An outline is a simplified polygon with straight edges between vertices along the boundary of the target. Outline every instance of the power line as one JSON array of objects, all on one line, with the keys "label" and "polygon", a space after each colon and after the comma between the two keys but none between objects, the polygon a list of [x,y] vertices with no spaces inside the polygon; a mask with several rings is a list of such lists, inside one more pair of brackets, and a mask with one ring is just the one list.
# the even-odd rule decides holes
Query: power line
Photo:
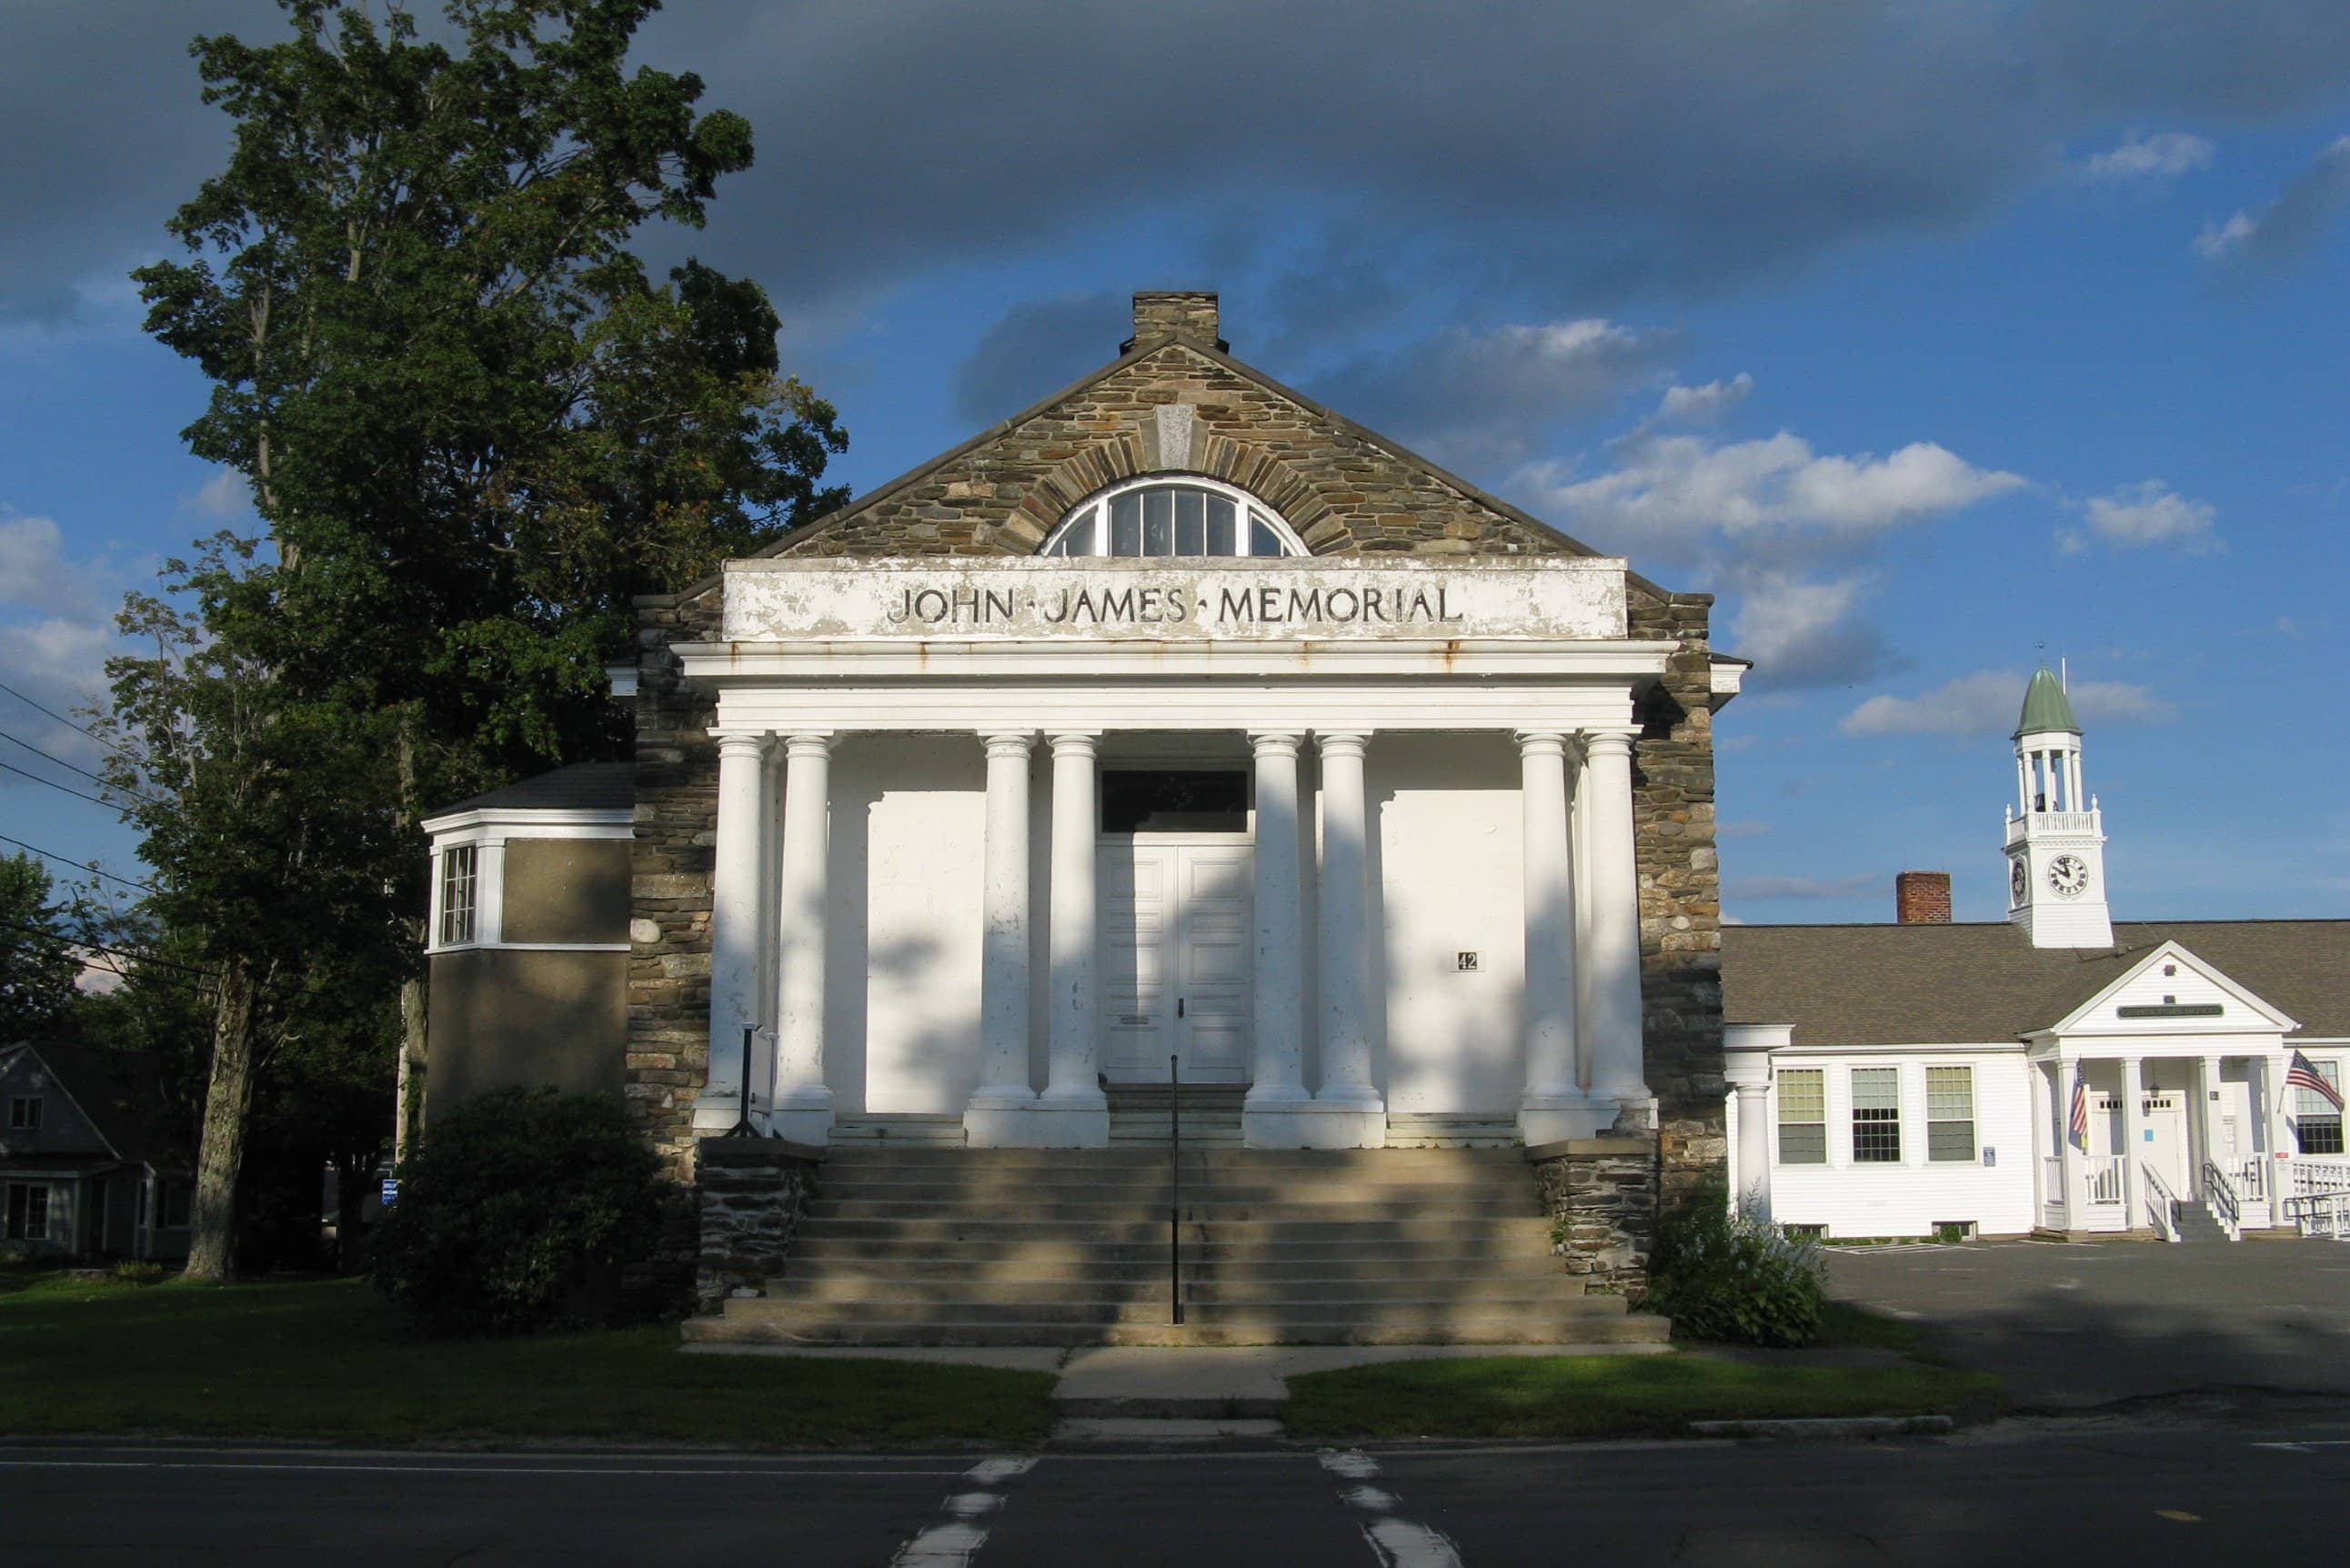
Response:
[{"label": "power line", "polygon": [[0,920],[0,929],[8,929],[49,940],[66,947],[107,954],[160,967],[211,978],[213,971],[62,934],[14,921]]},{"label": "power line", "polygon": [[11,845],[60,865],[88,872],[98,877],[151,893],[157,891],[151,885],[122,877],[86,865],[5,835],[0,835],[0,842]]},{"label": "power line", "polygon": [[81,733],[104,748],[135,763],[141,763],[141,759],[94,732],[84,726],[47,708],[14,687],[0,681],[0,692],[5,692],[46,716]]},{"label": "power line", "polygon": [[98,784],[102,787],[118,791],[151,804],[158,804],[139,791],[117,784],[101,775],[78,766],[5,731],[0,731],[0,740],[17,745],[68,771]]},{"label": "power line", "polygon": [[5,762],[0,762],[0,769],[15,774],[76,797],[119,812],[122,809],[120,805],[71,788]]}]

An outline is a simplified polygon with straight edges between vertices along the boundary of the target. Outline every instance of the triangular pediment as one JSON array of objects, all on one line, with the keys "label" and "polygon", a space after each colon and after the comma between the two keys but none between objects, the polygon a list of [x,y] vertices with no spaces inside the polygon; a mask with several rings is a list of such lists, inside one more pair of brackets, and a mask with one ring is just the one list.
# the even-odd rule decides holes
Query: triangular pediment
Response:
[{"label": "triangular pediment", "polygon": [[2296,1021],[2174,940],[2158,945],[2043,1033],[2071,1040],[2106,1036],[2243,1034],[2281,1035],[2299,1028]]}]

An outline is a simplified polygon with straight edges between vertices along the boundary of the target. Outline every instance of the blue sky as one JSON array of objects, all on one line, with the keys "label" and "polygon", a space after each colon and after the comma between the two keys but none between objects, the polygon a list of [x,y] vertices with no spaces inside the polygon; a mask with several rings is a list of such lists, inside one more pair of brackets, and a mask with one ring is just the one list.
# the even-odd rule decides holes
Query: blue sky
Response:
[{"label": "blue sky", "polygon": [[[1233,352],[1675,586],[1717,591],[1716,645],[1761,661],[1718,729],[1726,911],[1747,921],[1887,919],[1898,869],[1951,870],[1961,919],[2001,916],[2009,730],[2038,645],[2069,662],[2120,919],[2350,915],[2350,749],[2322,677],[2345,636],[2350,515],[2350,12],[2337,4],[1661,0],[1656,5],[1020,4],[877,6],[695,0],[647,27],[644,57],[700,73],[759,132],[760,166],[723,188],[708,231],[648,242],[764,281],[785,315],[787,363],[837,403],[853,441],[840,474],[865,490],[1113,356],[1135,287],[1215,287]],[[198,103],[183,42],[198,29],[270,35],[269,0],[13,0],[0,16],[0,680],[61,712],[95,696],[111,607],[197,534],[247,520],[235,488],[178,445],[204,390],[192,370],[142,337],[123,271],[161,248],[162,218],[222,157],[223,125]],[[0,771],[0,833],[136,876],[135,844],[102,810]],[[0,732],[89,768],[88,742],[0,693]],[[0,760],[79,788],[87,782],[3,741]]]}]

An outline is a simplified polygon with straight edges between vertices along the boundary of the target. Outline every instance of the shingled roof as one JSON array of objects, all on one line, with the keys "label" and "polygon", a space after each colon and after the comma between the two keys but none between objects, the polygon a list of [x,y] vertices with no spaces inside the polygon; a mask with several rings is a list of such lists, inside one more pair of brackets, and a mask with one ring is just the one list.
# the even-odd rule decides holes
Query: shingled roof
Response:
[{"label": "shingled roof", "polygon": [[432,820],[473,810],[632,810],[634,805],[636,764],[630,762],[577,763],[550,771],[452,805],[432,813]]},{"label": "shingled roof", "polygon": [[2056,1023],[2166,940],[2176,942],[2301,1023],[2295,1039],[2350,1038],[2350,920],[2116,922],[2112,950],[2036,949],[2009,924],[1724,926],[1721,933],[1725,1021],[1794,1024],[1795,1045],[2007,1043]]}]

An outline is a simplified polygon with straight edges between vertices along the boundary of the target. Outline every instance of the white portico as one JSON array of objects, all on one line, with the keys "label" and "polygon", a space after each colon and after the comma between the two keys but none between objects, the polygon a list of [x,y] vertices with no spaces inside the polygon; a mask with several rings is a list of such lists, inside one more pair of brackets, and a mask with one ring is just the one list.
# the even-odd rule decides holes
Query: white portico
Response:
[{"label": "white portico", "polygon": [[1089,559],[1048,550],[1027,560],[759,558],[727,566],[722,641],[674,645],[685,678],[717,692],[718,794],[711,928],[710,1070],[695,1125],[723,1131],[742,1105],[745,1026],[754,1122],[803,1143],[827,1142],[837,1116],[960,1112],[971,1144],[1089,1147],[1108,1138],[1104,1080],[1164,1083],[1173,1057],[1187,1083],[1244,1084],[1247,1141],[1267,1147],[1378,1147],[1391,1111],[1514,1116],[1529,1143],[1586,1136],[1652,1111],[1644,1069],[1632,758],[1636,701],[1677,645],[1627,638],[1624,562],[1571,555],[1468,560],[1269,557]]}]

